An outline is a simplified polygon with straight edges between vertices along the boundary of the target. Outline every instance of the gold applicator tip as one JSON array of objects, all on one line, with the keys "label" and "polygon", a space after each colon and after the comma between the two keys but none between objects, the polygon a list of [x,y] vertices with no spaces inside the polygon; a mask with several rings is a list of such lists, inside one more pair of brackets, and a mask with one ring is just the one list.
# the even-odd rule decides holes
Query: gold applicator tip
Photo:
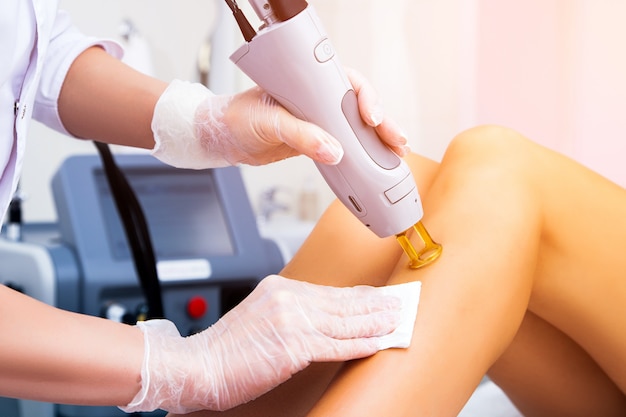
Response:
[{"label": "gold applicator tip", "polygon": [[443,246],[433,240],[421,221],[412,227],[425,245],[419,253],[413,245],[407,235],[411,228],[397,235],[396,238],[402,248],[409,258],[409,267],[412,269],[417,269],[429,265],[439,258],[442,252]]}]

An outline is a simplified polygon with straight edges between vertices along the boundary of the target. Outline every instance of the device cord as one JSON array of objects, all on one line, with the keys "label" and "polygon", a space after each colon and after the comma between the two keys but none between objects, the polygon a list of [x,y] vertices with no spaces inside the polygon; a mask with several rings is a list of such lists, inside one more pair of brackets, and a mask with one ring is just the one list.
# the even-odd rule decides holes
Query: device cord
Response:
[{"label": "device cord", "polygon": [[250,42],[256,35],[256,32],[251,25],[240,8],[238,6],[236,0],[226,0],[227,4],[231,10],[241,32],[246,42]]},{"label": "device cord", "polygon": [[156,259],[146,219],[140,204],[133,190],[122,171],[116,163],[107,144],[99,142],[94,142],[102,161],[106,177],[119,215],[133,256],[134,264],[148,307],[147,318],[165,318],[164,313],[161,287],[156,267]]}]

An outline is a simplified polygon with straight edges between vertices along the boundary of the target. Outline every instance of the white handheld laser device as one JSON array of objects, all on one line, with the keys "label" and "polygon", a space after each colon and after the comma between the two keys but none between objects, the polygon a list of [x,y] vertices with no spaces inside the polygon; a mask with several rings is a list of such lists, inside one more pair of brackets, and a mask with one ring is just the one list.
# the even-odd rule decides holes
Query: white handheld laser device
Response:
[{"label": "white handheld laser device", "polygon": [[[257,34],[245,19],[233,0],[228,1],[247,42],[231,55],[231,60],[258,85],[295,116],[318,125],[339,140],[344,150],[344,156],[337,165],[316,164],[323,177],[336,195],[358,219],[380,237],[395,235],[411,260],[410,266],[416,268],[432,262],[441,252],[441,246],[434,243],[421,223],[423,210],[417,187],[408,165],[380,141],[374,129],[363,122],[359,112],[356,94],[313,7],[303,0],[248,0],[263,23]],[[423,240],[424,248],[417,252],[405,234],[413,228]]]}]

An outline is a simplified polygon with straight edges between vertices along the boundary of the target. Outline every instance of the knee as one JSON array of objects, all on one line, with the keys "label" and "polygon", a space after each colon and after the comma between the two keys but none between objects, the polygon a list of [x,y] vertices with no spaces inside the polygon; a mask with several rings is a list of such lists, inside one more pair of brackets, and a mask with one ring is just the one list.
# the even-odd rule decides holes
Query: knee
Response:
[{"label": "knee", "polygon": [[529,165],[533,156],[535,145],[515,130],[495,125],[487,125],[473,128],[462,132],[452,140],[442,161],[442,168],[449,169],[462,169],[466,175],[472,172],[479,171],[499,172],[518,175],[527,172],[532,165]]},{"label": "knee", "polygon": [[485,125],[466,130],[455,137],[450,144],[446,153],[445,158],[464,159],[474,158],[479,162],[485,162],[489,160],[496,160],[516,158],[522,158],[527,151],[523,149],[529,144],[529,141],[516,131],[505,127],[494,125]]}]

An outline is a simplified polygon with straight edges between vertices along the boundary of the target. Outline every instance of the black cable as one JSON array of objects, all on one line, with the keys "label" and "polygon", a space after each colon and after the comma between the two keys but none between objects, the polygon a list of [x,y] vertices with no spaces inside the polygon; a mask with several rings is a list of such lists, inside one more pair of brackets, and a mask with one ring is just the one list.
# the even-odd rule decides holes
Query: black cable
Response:
[{"label": "black cable", "polygon": [[161,288],[156,267],[156,260],[148,227],[140,203],[122,171],[117,165],[107,144],[94,142],[102,161],[105,173],[119,216],[122,221],[126,237],[133,256],[135,269],[148,305],[148,318],[164,318],[164,313]]}]

